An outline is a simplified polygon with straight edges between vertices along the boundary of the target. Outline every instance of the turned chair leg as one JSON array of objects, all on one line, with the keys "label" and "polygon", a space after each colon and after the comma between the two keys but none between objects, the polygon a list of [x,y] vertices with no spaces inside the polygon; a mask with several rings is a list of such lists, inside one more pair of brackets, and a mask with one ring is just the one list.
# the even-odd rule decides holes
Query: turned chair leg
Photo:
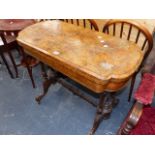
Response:
[{"label": "turned chair leg", "polygon": [[30,78],[32,83],[33,88],[36,88],[33,76],[32,71],[32,69],[29,65],[27,61],[26,55],[22,47],[19,47],[21,51],[23,58],[24,61],[28,72]]},{"label": "turned chair leg", "polygon": [[17,66],[11,52],[10,51],[9,49],[7,52],[10,58],[14,68],[16,75],[17,78],[18,76],[18,71]]},{"label": "turned chair leg", "polygon": [[128,102],[130,102],[132,94],[134,87],[135,82],[137,73],[135,73],[132,78],[131,81],[130,90],[129,91]]},{"label": "turned chair leg", "polygon": [[18,44],[16,46],[17,53],[18,51],[19,56],[22,56],[22,52]]},{"label": "turned chair leg", "polygon": [[33,76],[32,69],[27,62],[26,58],[24,59],[26,66],[27,70],[29,74],[29,76],[31,80],[33,88],[36,88]]},{"label": "turned chair leg", "polygon": [[0,55],[3,61],[7,68],[8,72],[9,73],[11,78],[14,78],[9,66],[6,59],[5,58],[3,54],[3,53],[0,52]]}]

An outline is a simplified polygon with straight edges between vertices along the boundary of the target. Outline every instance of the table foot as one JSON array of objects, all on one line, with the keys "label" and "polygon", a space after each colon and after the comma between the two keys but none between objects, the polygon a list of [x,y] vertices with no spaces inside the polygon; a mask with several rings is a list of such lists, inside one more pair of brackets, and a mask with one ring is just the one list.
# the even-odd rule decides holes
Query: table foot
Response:
[{"label": "table foot", "polygon": [[93,125],[92,129],[90,130],[89,134],[94,134],[97,129],[102,121],[103,119],[107,119],[109,118],[113,108],[118,104],[119,100],[114,97],[112,93],[105,93],[101,94],[98,106],[97,105],[97,110]]},{"label": "table foot", "polygon": [[48,90],[51,85],[51,84],[55,84],[57,82],[57,78],[56,77],[52,77],[48,79],[43,82],[43,93],[35,98],[35,99],[39,105],[40,103],[40,102],[45,95],[47,94]]},{"label": "table foot", "polygon": [[39,105],[40,103],[40,102],[45,95],[47,94],[48,90],[51,85],[51,84],[55,84],[56,83],[58,78],[57,75],[58,74],[54,74],[50,75],[50,76],[49,78],[46,72],[45,67],[43,63],[41,63],[42,76],[44,80],[43,83],[43,93],[35,98],[35,99]]}]

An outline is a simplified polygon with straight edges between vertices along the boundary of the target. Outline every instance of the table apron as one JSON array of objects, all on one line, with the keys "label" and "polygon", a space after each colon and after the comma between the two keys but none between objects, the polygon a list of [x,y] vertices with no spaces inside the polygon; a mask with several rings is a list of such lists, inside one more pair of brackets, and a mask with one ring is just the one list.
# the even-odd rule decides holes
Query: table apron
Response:
[{"label": "table apron", "polygon": [[67,66],[64,67],[64,64],[61,65],[61,63],[57,63],[56,60],[51,59],[47,56],[43,54],[37,50],[31,47],[27,46],[26,46],[22,43],[18,41],[19,45],[26,49],[25,52],[33,57],[46,64],[57,71],[58,71],[67,76],[73,80],[75,81],[96,93],[101,93],[105,91],[114,92],[119,90],[120,89],[129,81],[130,77],[125,78],[120,80],[113,80],[103,81],[103,83],[99,83],[94,80],[89,80],[91,79],[84,77],[86,76],[79,75],[79,73],[77,73],[76,69],[71,69]]}]

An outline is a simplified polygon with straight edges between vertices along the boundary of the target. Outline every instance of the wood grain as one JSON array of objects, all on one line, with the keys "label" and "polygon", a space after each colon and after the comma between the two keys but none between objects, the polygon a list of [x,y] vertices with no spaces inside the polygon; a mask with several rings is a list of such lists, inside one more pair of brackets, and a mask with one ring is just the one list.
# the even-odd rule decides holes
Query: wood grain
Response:
[{"label": "wood grain", "polygon": [[97,32],[70,24],[56,20],[51,21],[47,21],[38,23],[31,26],[25,29],[19,33],[17,40],[19,44],[25,48],[27,53],[45,63],[69,77],[97,93],[103,92],[105,90],[111,91],[115,91],[122,88],[136,70],[140,64],[143,58],[143,54],[139,47],[134,43],[123,40],[104,34],[100,32]]}]

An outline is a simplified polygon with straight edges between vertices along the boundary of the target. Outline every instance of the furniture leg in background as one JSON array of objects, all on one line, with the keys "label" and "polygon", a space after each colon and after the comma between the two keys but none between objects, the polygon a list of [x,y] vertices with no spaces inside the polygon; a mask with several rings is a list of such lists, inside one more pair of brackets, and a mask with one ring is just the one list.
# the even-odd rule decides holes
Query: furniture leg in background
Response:
[{"label": "furniture leg in background", "polygon": [[22,47],[20,47],[21,52],[23,57],[23,60],[25,64],[30,78],[32,83],[33,88],[37,87],[35,85],[35,84],[32,72],[32,68],[27,61],[27,57],[25,56],[27,56],[24,51]]},{"label": "furniture leg in background", "polygon": [[3,61],[7,68],[8,72],[9,73],[11,78],[14,78],[13,73],[11,71],[7,61],[6,60],[4,55],[3,52],[0,52],[0,55]]}]

